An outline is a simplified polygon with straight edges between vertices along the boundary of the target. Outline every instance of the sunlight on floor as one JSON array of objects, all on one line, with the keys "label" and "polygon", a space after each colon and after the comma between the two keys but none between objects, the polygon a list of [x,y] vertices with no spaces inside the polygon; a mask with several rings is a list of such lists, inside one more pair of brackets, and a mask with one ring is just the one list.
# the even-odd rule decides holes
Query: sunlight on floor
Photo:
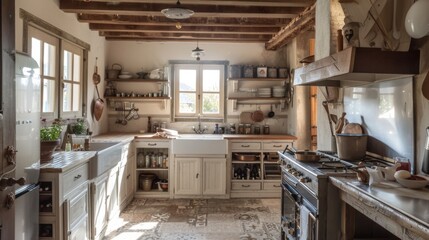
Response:
[{"label": "sunlight on floor", "polygon": [[138,223],[129,228],[130,230],[135,231],[142,231],[153,230],[158,226],[159,222],[144,222],[142,223]]}]

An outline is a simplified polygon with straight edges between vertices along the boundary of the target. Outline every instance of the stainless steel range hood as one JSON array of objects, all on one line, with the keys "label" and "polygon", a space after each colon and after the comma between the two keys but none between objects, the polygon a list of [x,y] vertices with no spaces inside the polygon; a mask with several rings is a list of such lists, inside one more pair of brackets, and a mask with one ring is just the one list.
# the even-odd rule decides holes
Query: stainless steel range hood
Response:
[{"label": "stainless steel range hood", "polygon": [[419,74],[419,65],[420,51],[401,52],[397,51],[385,51],[375,48],[361,48],[351,47],[327,57],[316,61],[300,68],[295,69],[294,78],[294,85],[321,86],[336,86],[340,87],[347,86],[359,86],[378,81],[389,80]]}]

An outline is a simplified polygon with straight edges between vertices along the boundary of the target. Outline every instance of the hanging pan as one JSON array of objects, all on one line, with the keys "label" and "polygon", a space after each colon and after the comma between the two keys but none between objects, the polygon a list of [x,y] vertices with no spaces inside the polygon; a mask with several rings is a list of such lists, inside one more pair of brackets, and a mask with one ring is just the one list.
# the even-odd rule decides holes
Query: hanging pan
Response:
[{"label": "hanging pan", "polygon": [[95,86],[97,94],[97,98],[94,102],[93,107],[93,112],[94,116],[97,121],[101,118],[104,107],[104,103],[103,99],[101,99],[97,85],[100,83],[100,75],[98,74],[97,59],[99,58],[96,58],[95,71],[93,75],[93,82]]}]

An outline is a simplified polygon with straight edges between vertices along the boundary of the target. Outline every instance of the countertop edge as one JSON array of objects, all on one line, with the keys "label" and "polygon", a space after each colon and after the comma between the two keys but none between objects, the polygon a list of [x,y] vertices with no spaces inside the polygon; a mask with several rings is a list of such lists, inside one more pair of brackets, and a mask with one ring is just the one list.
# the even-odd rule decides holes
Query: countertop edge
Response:
[{"label": "countertop edge", "polygon": [[393,215],[395,222],[396,222],[405,228],[410,229],[422,236],[429,238],[429,228],[428,223],[423,223],[418,219],[416,219],[404,213],[400,210],[373,197],[369,194],[351,185],[346,180],[351,178],[344,177],[334,177],[330,176],[329,179],[331,183],[342,191],[348,194],[357,199],[368,207],[372,208],[380,214],[392,219]]},{"label": "countertop edge", "polygon": [[[65,154],[73,154],[73,152],[63,152],[55,153],[54,155],[54,159],[52,160],[48,163],[40,164],[40,173],[61,173],[69,171],[69,170],[86,163],[93,157],[98,153],[95,151],[87,151],[86,154],[78,159],[75,159],[71,161],[67,161],[60,159],[55,159],[61,156],[58,155]],[[75,156],[78,157],[80,156]]]}]

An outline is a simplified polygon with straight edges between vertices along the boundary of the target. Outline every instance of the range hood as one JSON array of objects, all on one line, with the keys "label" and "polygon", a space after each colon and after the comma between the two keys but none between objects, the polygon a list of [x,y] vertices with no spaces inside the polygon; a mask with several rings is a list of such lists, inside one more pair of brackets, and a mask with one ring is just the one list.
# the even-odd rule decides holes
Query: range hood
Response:
[{"label": "range hood", "polygon": [[339,87],[364,85],[372,82],[388,80],[415,75],[419,73],[419,63],[420,53],[418,50],[405,52],[395,51],[386,51],[376,48],[367,48],[349,47],[328,57],[316,61],[295,70],[294,77],[294,85],[315,86],[335,86]]}]

